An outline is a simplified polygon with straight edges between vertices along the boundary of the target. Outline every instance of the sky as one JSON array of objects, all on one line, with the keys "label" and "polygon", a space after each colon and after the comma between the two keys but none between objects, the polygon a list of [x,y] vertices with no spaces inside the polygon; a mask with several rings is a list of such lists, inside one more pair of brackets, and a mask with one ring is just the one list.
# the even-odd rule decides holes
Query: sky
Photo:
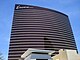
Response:
[{"label": "sky", "polygon": [[3,55],[4,56],[4,60],[7,60],[8,58],[8,54],[9,46],[10,38],[12,23],[13,17],[15,4],[19,4],[32,5],[44,7],[59,11],[63,13],[68,15],[71,25],[75,40],[79,54],[80,54],[80,0],[0,0],[0,51]]}]

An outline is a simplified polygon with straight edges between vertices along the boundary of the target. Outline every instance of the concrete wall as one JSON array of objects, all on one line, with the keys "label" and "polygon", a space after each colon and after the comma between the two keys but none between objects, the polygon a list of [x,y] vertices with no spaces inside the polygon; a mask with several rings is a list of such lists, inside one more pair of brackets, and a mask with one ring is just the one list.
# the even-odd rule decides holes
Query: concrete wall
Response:
[{"label": "concrete wall", "polygon": [[53,56],[52,59],[55,60],[80,60],[80,55],[77,54],[76,50],[60,50],[58,55]]},{"label": "concrete wall", "polygon": [[78,54],[77,54],[76,50],[68,50],[66,51],[68,60],[80,60],[80,55]]},{"label": "concrete wall", "polygon": [[66,51],[60,50],[58,55],[54,56],[53,59],[54,60],[67,60],[67,56]]}]

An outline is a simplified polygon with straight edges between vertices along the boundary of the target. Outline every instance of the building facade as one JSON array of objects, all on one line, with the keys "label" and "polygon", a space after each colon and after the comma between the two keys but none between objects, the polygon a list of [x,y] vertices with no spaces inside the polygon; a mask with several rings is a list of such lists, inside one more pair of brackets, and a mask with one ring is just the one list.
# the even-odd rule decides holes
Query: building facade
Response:
[{"label": "building facade", "polygon": [[62,50],[64,49],[60,49],[59,52],[60,53],[52,57],[52,60],[80,60],[80,54],[78,54],[76,50],[72,50],[68,49],[70,50],[66,49]]},{"label": "building facade", "polygon": [[46,50],[53,50],[58,51],[60,49],[70,49],[77,50],[74,38],[70,24],[68,17],[68,16],[60,12],[53,10],[45,8],[34,6],[28,5],[24,5],[16,4],[15,7],[13,20],[12,27],[11,36],[10,40],[9,53],[8,60],[18,60],[21,55],[29,48],[41,49]]},{"label": "building facade", "polygon": [[48,50],[40,50],[42,49],[38,50],[40,49],[34,49],[30,48],[22,54],[20,60],[52,60],[51,57],[52,56],[48,54],[50,54],[55,52],[56,51]]}]

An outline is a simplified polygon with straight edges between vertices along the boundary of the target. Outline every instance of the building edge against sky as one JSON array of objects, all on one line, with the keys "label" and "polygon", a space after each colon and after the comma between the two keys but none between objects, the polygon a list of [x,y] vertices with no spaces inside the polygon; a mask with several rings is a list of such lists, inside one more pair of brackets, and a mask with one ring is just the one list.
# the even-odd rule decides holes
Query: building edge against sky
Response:
[{"label": "building edge against sky", "polygon": [[22,54],[29,48],[43,49],[46,50],[53,50],[58,51],[60,49],[70,49],[77,50],[74,38],[71,27],[69,21],[68,16],[60,12],[53,10],[45,8],[35,6],[27,5],[16,4],[14,12],[14,14],[12,28],[10,43],[9,49],[9,53],[8,60],[18,60],[18,59],[21,55]]}]

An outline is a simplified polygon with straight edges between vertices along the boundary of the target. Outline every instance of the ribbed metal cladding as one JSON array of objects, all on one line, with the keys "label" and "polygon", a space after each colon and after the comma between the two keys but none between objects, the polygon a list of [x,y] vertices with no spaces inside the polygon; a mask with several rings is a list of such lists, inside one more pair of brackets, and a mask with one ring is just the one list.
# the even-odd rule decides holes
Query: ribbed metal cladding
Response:
[{"label": "ribbed metal cladding", "polygon": [[12,29],[10,41],[9,52],[8,60],[18,60],[23,53],[29,48],[43,49],[48,50],[56,50],[56,51],[60,49],[75,49],[77,50],[75,43],[74,37],[72,32],[68,17],[68,16],[60,12],[53,10],[45,8],[35,6],[27,5],[23,5],[17,4],[15,7],[13,20]]}]

